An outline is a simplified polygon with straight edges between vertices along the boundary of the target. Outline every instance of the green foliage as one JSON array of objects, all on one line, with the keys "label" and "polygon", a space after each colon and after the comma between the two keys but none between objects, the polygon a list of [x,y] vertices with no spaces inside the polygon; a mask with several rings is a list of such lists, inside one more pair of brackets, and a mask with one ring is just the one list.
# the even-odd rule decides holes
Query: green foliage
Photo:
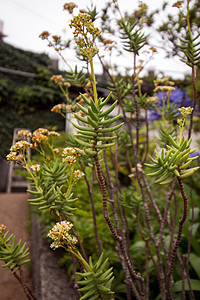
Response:
[{"label": "green foliage", "polygon": [[167,120],[171,123],[172,123],[176,121],[178,116],[177,107],[175,103],[170,103],[170,105],[168,105],[165,107],[165,111],[164,113],[166,120]]},{"label": "green foliage", "polygon": [[60,185],[66,184],[68,177],[68,165],[67,167],[66,163],[60,162],[58,159],[53,161],[52,162],[49,167],[47,164],[43,164],[42,172],[41,176],[42,178],[40,179],[44,182],[46,182],[48,181],[49,186],[55,183],[56,183],[57,186],[62,186]]},{"label": "green foliage", "polygon": [[121,19],[119,22],[119,25],[121,29],[121,38],[123,42],[124,47],[123,47],[126,51],[131,52],[133,52],[138,55],[139,54],[139,50],[146,44],[147,35],[146,37],[144,33],[142,33],[140,28],[136,30],[136,26],[138,22],[137,19],[132,25],[132,23],[129,18],[128,20]]},{"label": "green foliage", "polygon": [[190,31],[188,31],[187,36],[187,40],[180,38],[180,40],[182,43],[182,45],[178,45],[179,49],[183,52],[186,58],[187,59],[181,59],[181,61],[185,62],[188,66],[193,67],[199,64],[200,62],[200,33],[195,36],[193,39],[192,34]]},{"label": "green foliage", "polygon": [[48,56],[44,54],[37,54],[29,51],[25,51],[14,47],[0,40],[0,59],[1,65],[5,67],[3,68],[8,68],[34,73],[38,71],[36,70],[42,66],[48,67],[50,60]]},{"label": "green foliage", "polygon": [[25,242],[22,246],[22,242],[20,239],[18,243],[16,243],[16,238],[13,234],[9,235],[9,231],[8,230],[5,234],[1,233],[0,234],[0,260],[5,262],[5,264],[1,267],[5,268],[7,267],[14,273],[23,265],[29,262],[31,260],[26,258],[29,255],[28,248],[26,248],[26,244]]},{"label": "green foliage", "polygon": [[84,272],[82,273],[77,272],[77,274],[80,278],[85,280],[78,281],[78,284],[83,287],[78,290],[85,295],[80,298],[82,300],[88,299],[92,300],[99,299],[110,299],[112,298],[114,293],[111,290],[111,285],[114,278],[112,270],[114,268],[110,267],[107,271],[106,268],[108,264],[108,259],[106,259],[103,263],[103,253],[99,258],[97,262],[93,265],[92,259],[90,256],[89,262],[89,266],[86,266]]},{"label": "green foliage", "polygon": [[170,145],[171,147],[171,141],[170,137],[171,135],[174,140],[176,137],[176,129],[172,126],[171,126],[168,128],[166,128],[162,126],[160,126],[159,131],[159,137],[158,142],[159,144],[162,148],[166,148],[167,145]]},{"label": "green foliage", "polygon": [[[191,287],[193,291],[200,291],[200,280],[190,279],[190,281]],[[182,290],[182,285],[183,287],[182,280],[179,281],[175,282],[172,286],[172,291],[175,292],[181,292]],[[188,283],[187,279],[186,281],[185,279],[185,290],[188,291],[190,290]]]},{"label": "green foliage", "polygon": [[[113,111],[117,104],[117,100],[107,109],[103,112],[103,107],[107,104],[111,96],[111,92],[106,99],[99,98],[98,103],[94,103],[92,99],[90,100],[81,94],[83,99],[88,106],[87,109],[77,103],[78,108],[88,117],[82,117],[75,113],[75,117],[80,121],[88,126],[80,126],[74,123],[73,122],[74,127],[79,130],[75,136],[75,139],[79,144],[85,148],[84,150],[76,149],[78,153],[82,155],[86,155],[93,156],[97,153],[98,150],[112,146],[116,143],[111,143],[107,144],[103,142],[116,140],[117,136],[113,136],[110,134],[120,128],[123,124],[122,123],[118,125],[112,127],[108,127],[118,120],[120,117],[120,115],[111,118],[109,115]],[[104,135],[108,133],[108,137]]]},{"label": "green foliage", "polygon": [[28,191],[30,194],[39,196],[38,198],[30,199],[28,200],[31,205],[35,206],[39,206],[39,210],[47,210],[45,209],[55,210],[59,212],[59,213],[63,213],[67,215],[72,215],[72,211],[76,210],[68,205],[72,203],[77,200],[72,198],[73,194],[71,193],[70,192],[67,198],[58,186],[56,189],[55,184],[48,189],[46,185],[42,191],[38,190],[34,191]]},{"label": "green foliage", "polygon": [[[121,99],[123,100],[128,95],[130,95],[132,89],[132,85],[131,84],[130,79],[126,80],[123,78],[118,79],[120,80],[116,80],[116,87],[115,86],[113,83],[109,82],[108,85],[109,90],[112,91],[112,96],[116,101],[118,98],[118,94],[119,93]],[[116,89],[117,87],[118,93],[117,92]]]},{"label": "green foliage", "polygon": [[143,212],[144,210],[142,200],[142,198],[140,194],[139,196],[132,186],[131,186],[127,188],[125,188],[122,190],[120,195],[121,205],[130,210],[131,208],[132,214],[134,211],[134,215],[138,215],[138,214]]},{"label": "green foliage", "polygon": [[0,72],[0,112],[1,116],[0,121],[1,132],[0,137],[1,148],[0,152],[0,156],[5,157],[9,150],[12,141],[14,128],[29,128],[30,130],[34,130],[39,127],[50,126],[57,126],[57,129],[62,130],[64,129],[64,121],[54,114],[49,111],[53,105],[63,101],[63,98],[57,90],[57,86],[53,85],[49,79],[51,71],[47,68],[49,66],[50,60],[48,56],[44,54],[37,54],[19,49],[7,44],[0,40],[0,65],[6,68],[33,73],[37,76],[33,78]]},{"label": "green foliage", "polygon": [[73,84],[78,87],[82,87],[86,86],[86,85],[89,81],[87,77],[86,79],[86,74],[83,73],[82,70],[78,72],[77,67],[78,66],[75,66],[75,70],[71,72],[68,72],[70,71],[65,72],[67,81]]},{"label": "green foliage", "polygon": [[0,104],[2,101],[6,101],[6,100],[8,96],[8,80],[3,78],[0,78]]},{"label": "green foliage", "polygon": [[190,176],[200,168],[198,167],[188,169],[193,160],[194,160],[198,157],[193,157],[189,158],[190,154],[191,154],[196,150],[191,150],[190,146],[192,138],[188,141],[183,137],[176,143],[173,138],[169,136],[172,146],[167,145],[168,151],[166,151],[163,148],[159,154],[155,149],[156,158],[154,160],[150,155],[149,158],[154,164],[144,164],[149,167],[153,172],[146,174],[149,176],[156,177],[161,175],[161,177],[155,181],[155,183],[164,184],[168,184],[172,182],[176,178],[180,178],[182,179]]},{"label": "green foliage", "polygon": [[36,179],[30,175],[28,178],[31,182],[32,186],[32,190],[26,190],[35,197],[28,200],[31,205],[38,207],[39,210],[55,210],[58,214],[62,213],[71,216],[76,208],[72,207],[77,198],[74,198],[72,190],[72,183],[70,183],[70,175],[68,169],[69,168],[67,164],[58,160],[53,160],[49,163],[43,163],[41,170],[37,174]]}]

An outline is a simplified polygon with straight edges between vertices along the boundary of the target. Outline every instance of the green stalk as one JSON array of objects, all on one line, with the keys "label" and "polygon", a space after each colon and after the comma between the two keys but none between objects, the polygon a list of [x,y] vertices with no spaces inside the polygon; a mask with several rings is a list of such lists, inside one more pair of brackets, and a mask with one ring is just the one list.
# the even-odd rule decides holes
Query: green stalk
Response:
[{"label": "green stalk", "polygon": [[190,0],[187,0],[187,21],[188,31],[191,32],[190,21],[189,8],[189,6]]},{"label": "green stalk", "polygon": [[11,252],[11,251],[7,244],[6,244],[4,239],[0,236],[0,240],[4,245],[9,252]]},{"label": "green stalk", "polygon": [[74,167],[72,164],[70,175],[70,180],[68,188],[65,194],[66,199],[68,195],[71,187],[72,185],[72,181],[73,175]]},{"label": "green stalk", "polygon": [[92,270],[88,263],[87,263],[80,253],[81,252],[76,252],[69,248],[68,247],[67,251],[71,252],[75,257],[83,263],[87,270],[89,270],[91,273]]},{"label": "green stalk", "polygon": [[95,105],[98,106],[98,98],[97,93],[96,82],[94,70],[93,61],[91,58],[89,61],[90,65],[92,78],[92,82],[94,97]]}]

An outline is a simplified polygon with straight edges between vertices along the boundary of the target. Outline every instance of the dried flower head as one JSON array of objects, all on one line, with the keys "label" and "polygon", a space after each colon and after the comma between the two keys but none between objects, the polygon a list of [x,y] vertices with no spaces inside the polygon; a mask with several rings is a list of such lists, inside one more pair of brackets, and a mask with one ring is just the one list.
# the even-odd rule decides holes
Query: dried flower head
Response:
[{"label": "dried flower head", "polygon": [[70,15],[71,14],[73,13],[74,8],[78,7],[75,3],[71,2],[67,3],[65,3],[63,7],[63,9],[68,11]]},{"label": "dried flower head", "polygon": [[157,52],[156,48],[152,46],[151,48],[150,46],[150,50],[155,53],[156,52]]},{"label": "dried flower head", "polygon": [[181,1],[177,1],[171,6],[174,7],[181,8],[184,1],[182,0]]},{"label": "dried flower head", "polygon": [[68,82],[65,82],[64,85],[67,89],[68,88],[72,85]]},{"label": "dried flower head", "polygon": [[63,81],[64,81],[64,77],[63,79],[62,75],[54,75],[51,77],[51,81],[52,79],[56,85],[57,84],[59,86],[61,86]]},{"label": "dried flower head", "polygon": [[154,92],[161,92],[159,91],[166,92],[171,92],[175,90],[175,88],[171,86],[157,86],[154,90]]},{"label": "dried flower head", "polygon": [[59,133],[55,131],[49,131],[48,134],[48,136],[60,136],[60,133]]},{"label": "dried flower head", "polygon": [[43,40],[47,39],[50,35],[50,33],[48,31],[44,31],[38,36]]},{"label": "dried flower head", "polygon": [[114,43],[114,41],[109,39],[104,39],[103,42],[104,45],[106,45]]},{"label": "dried flower head", "polygon": [[58,104],[54,106],[51,110],[53,112],[57,113],[61,113],[63,109],[64,111],[66,109],[66,105],[64,104]]},{"label": "dried flower head", "polygon": [[148,6],[144,3],[145,2],[140,1],[138,6],[139,8],[137,12],[141,15],[143,16],[146,15]]}]

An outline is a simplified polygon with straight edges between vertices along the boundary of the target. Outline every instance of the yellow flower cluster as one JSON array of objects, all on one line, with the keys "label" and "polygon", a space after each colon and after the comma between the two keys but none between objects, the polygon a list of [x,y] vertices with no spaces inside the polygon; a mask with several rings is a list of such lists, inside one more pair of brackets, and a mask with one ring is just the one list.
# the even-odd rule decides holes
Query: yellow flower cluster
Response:
[{"label": "yellow flower cluster", "polygon": [[73,34],[76,39],[76,42],[80,49],[81,54],[87,57],[90,61],[94,55],[98,53],[98,49],[94,45],[95,39],[100,35],[101,31],[96,27],[94,25],[90,15],[86,13],[80,13],[72,19],[70,24],[69,26],[74,28]]},{"label": "yellow flower cluster", "polygon": [[193,109],[194,108],[188,107],[182,107],[178,109],[183,117],[184,119],[189,115],[192,113]]},{"label": "yellow flower cluster", "polygon": [[49,246],[55,250],[56,248],[66,246],[74,247],[74,246],[77,242],[77,238],[68,233],[68,232],[73,226],[73,224],[69,222],[65,221],[61,221],[61,222],[56,223],[52,229],[49,232],[47,236],[54,240],[54,242]]}]

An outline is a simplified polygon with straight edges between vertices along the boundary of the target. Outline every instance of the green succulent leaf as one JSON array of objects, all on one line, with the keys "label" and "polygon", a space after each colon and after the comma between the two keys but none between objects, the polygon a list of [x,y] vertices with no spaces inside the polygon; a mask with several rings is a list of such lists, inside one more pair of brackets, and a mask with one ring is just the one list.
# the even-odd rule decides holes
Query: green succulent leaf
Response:
[{"label": "green succulent leaf", "polygon": [[9,235],[9,231],[8,230],[5,234],[1,233],[0,236],[0,260],[4,262],[4,265],[1,266],[4,268],[8,267],[11,271],[13,273],[14,273],[18,270],[20,266],[25,264],[29,262],[31,260],[26,258],[29,256],[28,248],[26,248],[26,241],[22,246],[22,242],[20,239],[18,243],[16,243],[16,239],[14,235],[12,234]]},{"label": "green succulent leaf", "polygon": [[190,154],[196,151],[189,148],[191,141],[191,139],[188,141],[183,137],[176,142],[173,137],[169,134],[169,138],[171,146],[167,145],[167,152],[163,149],[158,153],[155,149],[155,154],[156,158],[154,160],[150,155],[149,157],[153,164],[145,164],[149,169],[153,170],[146,175],[153,177],[162,176],[154,182],[156,183],[163,184],[168,184],[172,182],[175,178],[179,178],[183,179],[190,176],[200,168],[198,167],[188,169],[192,161],[198,157],[189,158]]},{"label": "green succulent leaf", "polygon": [[[84,272],[82,273],[77,272],[77,276],[81,278],[83,280],[78,281],[78,285],[83,286],[78,290],[83,294],[85,294],[80,298],[81,300],[88,299],[110,299],[112,298],[114,293],[111,291],[111,287],[112,281],[114,278],[112,270],[113,269],[112,267],[108,269],[107,270],[108,260],[107,258],[103,263],[103,253],[99,258],[97,262],[94,264],[91,257],[89,259],[89,264],[88,268],[86,265]],[[89,269],[90,271],[87,270]]]}]

